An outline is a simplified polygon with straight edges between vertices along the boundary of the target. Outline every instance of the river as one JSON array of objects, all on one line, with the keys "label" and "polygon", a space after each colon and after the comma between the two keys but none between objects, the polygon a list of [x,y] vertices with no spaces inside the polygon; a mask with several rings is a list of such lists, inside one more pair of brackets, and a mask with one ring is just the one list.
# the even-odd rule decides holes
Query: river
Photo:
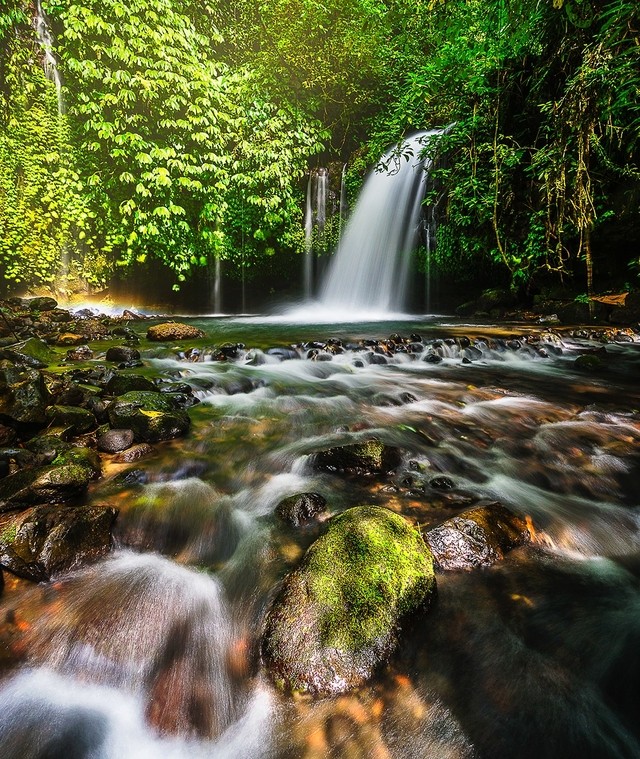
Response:
[{"label": "river", "polygon": [[[244,343],[227,362],[180,360],[158,351],[146,355],[155,372],[190,383],[201,402],[190,411],[194,424],[188,437],[158,446],[155,455],[134,465],[110,465],[88,495],[91,502],[117,506],[116,546],[108,559],[37,586],[6,576],[0,640],[22,653],[20,666],[5,665],[0,695],[0,758],[5,759],[299,758],[467,759],[640,757],[640,585],[640,342],[603,343],[536,328],[542,339],[528,342],[526,328],[446,323],[441,320],[315,325],[246,318],[195,319],[215,343]],[[533,524],[534,541],[488,569],[438,574],[438,602],[408,625],[396,655],[374,680],[355,692],[320,700],[282,694],[271,683],[260,664],[259,641],[264,614],[280,581],[324,528],[324,523],[293,530],[273,515],[282,498],[308,490],[325,496],[331,515],[363,502],[386,506],[427,529],[477,503],[498,500]],[[314,451],[373,437],[403,449],[403,464],[390,479],[360,478],[315,471],[309,464]],[[374,345],[355,350],[360,339],[386,338],[395,332],[426,346],[387,356]],[[288,361],[268,348],[310,342]],[[600,350],[598,366],[580,369],[575,358]],[[436,475],[450,478],[453,488],[441,491],[429,484]],[[321,345],[329,337],[343,341],[329,355]]]}]

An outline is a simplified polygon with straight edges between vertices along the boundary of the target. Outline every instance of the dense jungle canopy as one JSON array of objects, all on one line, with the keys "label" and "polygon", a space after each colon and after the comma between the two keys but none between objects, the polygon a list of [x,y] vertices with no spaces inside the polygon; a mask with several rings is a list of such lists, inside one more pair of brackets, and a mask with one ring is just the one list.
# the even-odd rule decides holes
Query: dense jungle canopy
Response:
[{"label": "dense jungle canopy", "polygon": [[438,156],[428,199],[437,206],[438,230],[434,267],[457,282],[497,279],[515,287],[573,277],[577,291],[605,285],[637,287],[640,262],[640,7],[636,0],[238,0],[207,3],[171,0],[4,0],[0,7],[0,270],[6,289],[58,285],[67,277],[100,289],[114,276],[159,265],[171,273],[175,287],[201,277],[219,258],[234,273],[259,273],[274,261],[292,261],[304,248],[303,216],[305,175],[311,167],[347,161],[349,193],[356,194],[365,172],[387,148],[413,129],[450,126],[425,148]]}]

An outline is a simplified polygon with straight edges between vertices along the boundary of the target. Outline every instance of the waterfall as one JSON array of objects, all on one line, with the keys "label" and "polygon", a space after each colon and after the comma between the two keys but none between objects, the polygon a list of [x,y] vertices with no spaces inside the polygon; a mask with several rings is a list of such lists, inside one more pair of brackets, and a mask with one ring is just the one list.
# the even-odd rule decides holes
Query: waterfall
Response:
[{"label": "waterfall", "polygon": [[422,200],[424,196],[427,164],[418,157],[426,141],[433,135],[440,134],[439,130],[419,132],[404,142],[399,152],[397,146],[387,152],[380,163],[387,168],[383,171],[373,171],[366,180],[359,198],[332,260],[320,297],[320,306],[325,309],[375,314],[403,311],[406,307],[406,295],[411,256],[419,231]]},{"label": "waterfall", "polygon": [[313,172],[310,172],[307,186],[305,219],[305,252],[304,275],[304,293],[306,299],[310,299],[312,294],[313,266],[312,250],[313,248],[313,211],[312,202]]},{"label": "waterfall", "polygon": [[44,52],[44,68],[46,77],[55,84],[56,89],[59,115],[64,114],[64,103],[62,93],[62,82],[56,59],[53,53],[54,41],[48,22],[41,5],[41,0],[37,0],[36,7],[35,29],[37,38]]},{"label": "waterfall", "polygon": [[326,221],[327,190],[328,180],[328,173],[326,169],[320,167],[317,174],[317,186],[316,209],[316,225],[321,236],[323,235],[325,229]]},{"label": "waterfall", "polygon": [[221,260],[217,256],[215,259],[213,296],[213,301],[214,313],[218,314],[222,313],[222,289],[221,266]]},{"label": "waterfall", "polygon": [[347,207],[345,175],[346,177],[347,162],[343,166],[341,177],[339,207],[339,236],[342,236],[343,225],[346,219]]}]

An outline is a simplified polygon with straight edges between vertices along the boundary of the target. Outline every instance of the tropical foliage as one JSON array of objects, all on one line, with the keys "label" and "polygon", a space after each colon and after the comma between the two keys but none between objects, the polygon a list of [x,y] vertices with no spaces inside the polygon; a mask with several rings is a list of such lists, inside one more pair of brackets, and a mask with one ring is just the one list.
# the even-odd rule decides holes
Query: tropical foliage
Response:
[{"label": "tropical foliage", "polygon": [[[4,281],[32,285],[80,277],[94,286],[143,262],[170,268],[177,286],[222,258],[228,271],[251,272],[263,261],[303,251],[303,175],[320,161],[350,162],[349,187],[355,192],[366,168],[409,130],[435,126],[448,127],[425,147],[435,158],[429,201],[435,204],[439,229],[432,264],[457,280],[475,280],[482,271],[518,287],[550,276],[584,278],[588,292],[599,279],[629,277],[628,265],[640,267],[637,251],[640,230],[640,9],[634,0],[337,0],[224,0],[212,5],[180,0],[42,0],[54,43],[49,51],[35,32],[40,3],[7,0],[0,11],[0,268]],[[46,77],[46,59],[53,55],[62,80],[62,110],[55,84]]]}]

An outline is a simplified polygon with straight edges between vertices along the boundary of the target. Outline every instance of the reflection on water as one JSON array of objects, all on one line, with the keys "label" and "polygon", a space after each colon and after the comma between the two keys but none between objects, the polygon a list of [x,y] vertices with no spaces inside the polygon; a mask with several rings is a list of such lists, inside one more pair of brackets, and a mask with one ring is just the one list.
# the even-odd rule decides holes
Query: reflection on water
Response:
[{"label": "reflection on water", "polygon": [[[5,594],[0,636],[23,667],[7,676],[0,694],[0,756],[12,759],[167,757],[381,758],[640,757],[639,699],[640,569],[639,512],[640,397],[636,386],[638,346],[607,346],[610,364],[602,374],[580,373],[572,364],[579,351],[593,346],[555,338],[544,351],[523,341],[463,341],[458,337],[398,354],[343,348],[326,357],[324,347],[283,348],[304,337],[306,327],[281,326],[271,341],[284,351],[267,352],[270,325],[215,319],[216,331],[262,349],[245,351],[228,362],[154,359],[157,369],[191,384],[202,403],[192,410],[194,426],[189,438],[166,444],[138,475],[126,477],[120,464],[93,489],[90,498],[118,506],[117,550],[106,560],[42,586],[12,585]],[[530,519],[536,530],[534,542],[489,570],[439,576],[439,602],[408,629],[400,652],[376,680],[355,693],[320,701],[281,696],[263,677],[257,655],[263,613],[281,578],[325,527],[323,522],[295,530],[280,523],[273,513],[281,499],[299,492],[320,492],[331,515],[362,502],[385,505],[428,528],[486,499],[499,500]],[[403,450],[403,463],[389,479],[355,478],[314,471],[309,462],[316,451],[374,436]],[[371,337],[398,330],[428,332],[432,325],[383,325]],[[453,487],[445,491],[431,484],[444,475]],[[351,325],[351,337],[359,339],[364,328]]]}]

